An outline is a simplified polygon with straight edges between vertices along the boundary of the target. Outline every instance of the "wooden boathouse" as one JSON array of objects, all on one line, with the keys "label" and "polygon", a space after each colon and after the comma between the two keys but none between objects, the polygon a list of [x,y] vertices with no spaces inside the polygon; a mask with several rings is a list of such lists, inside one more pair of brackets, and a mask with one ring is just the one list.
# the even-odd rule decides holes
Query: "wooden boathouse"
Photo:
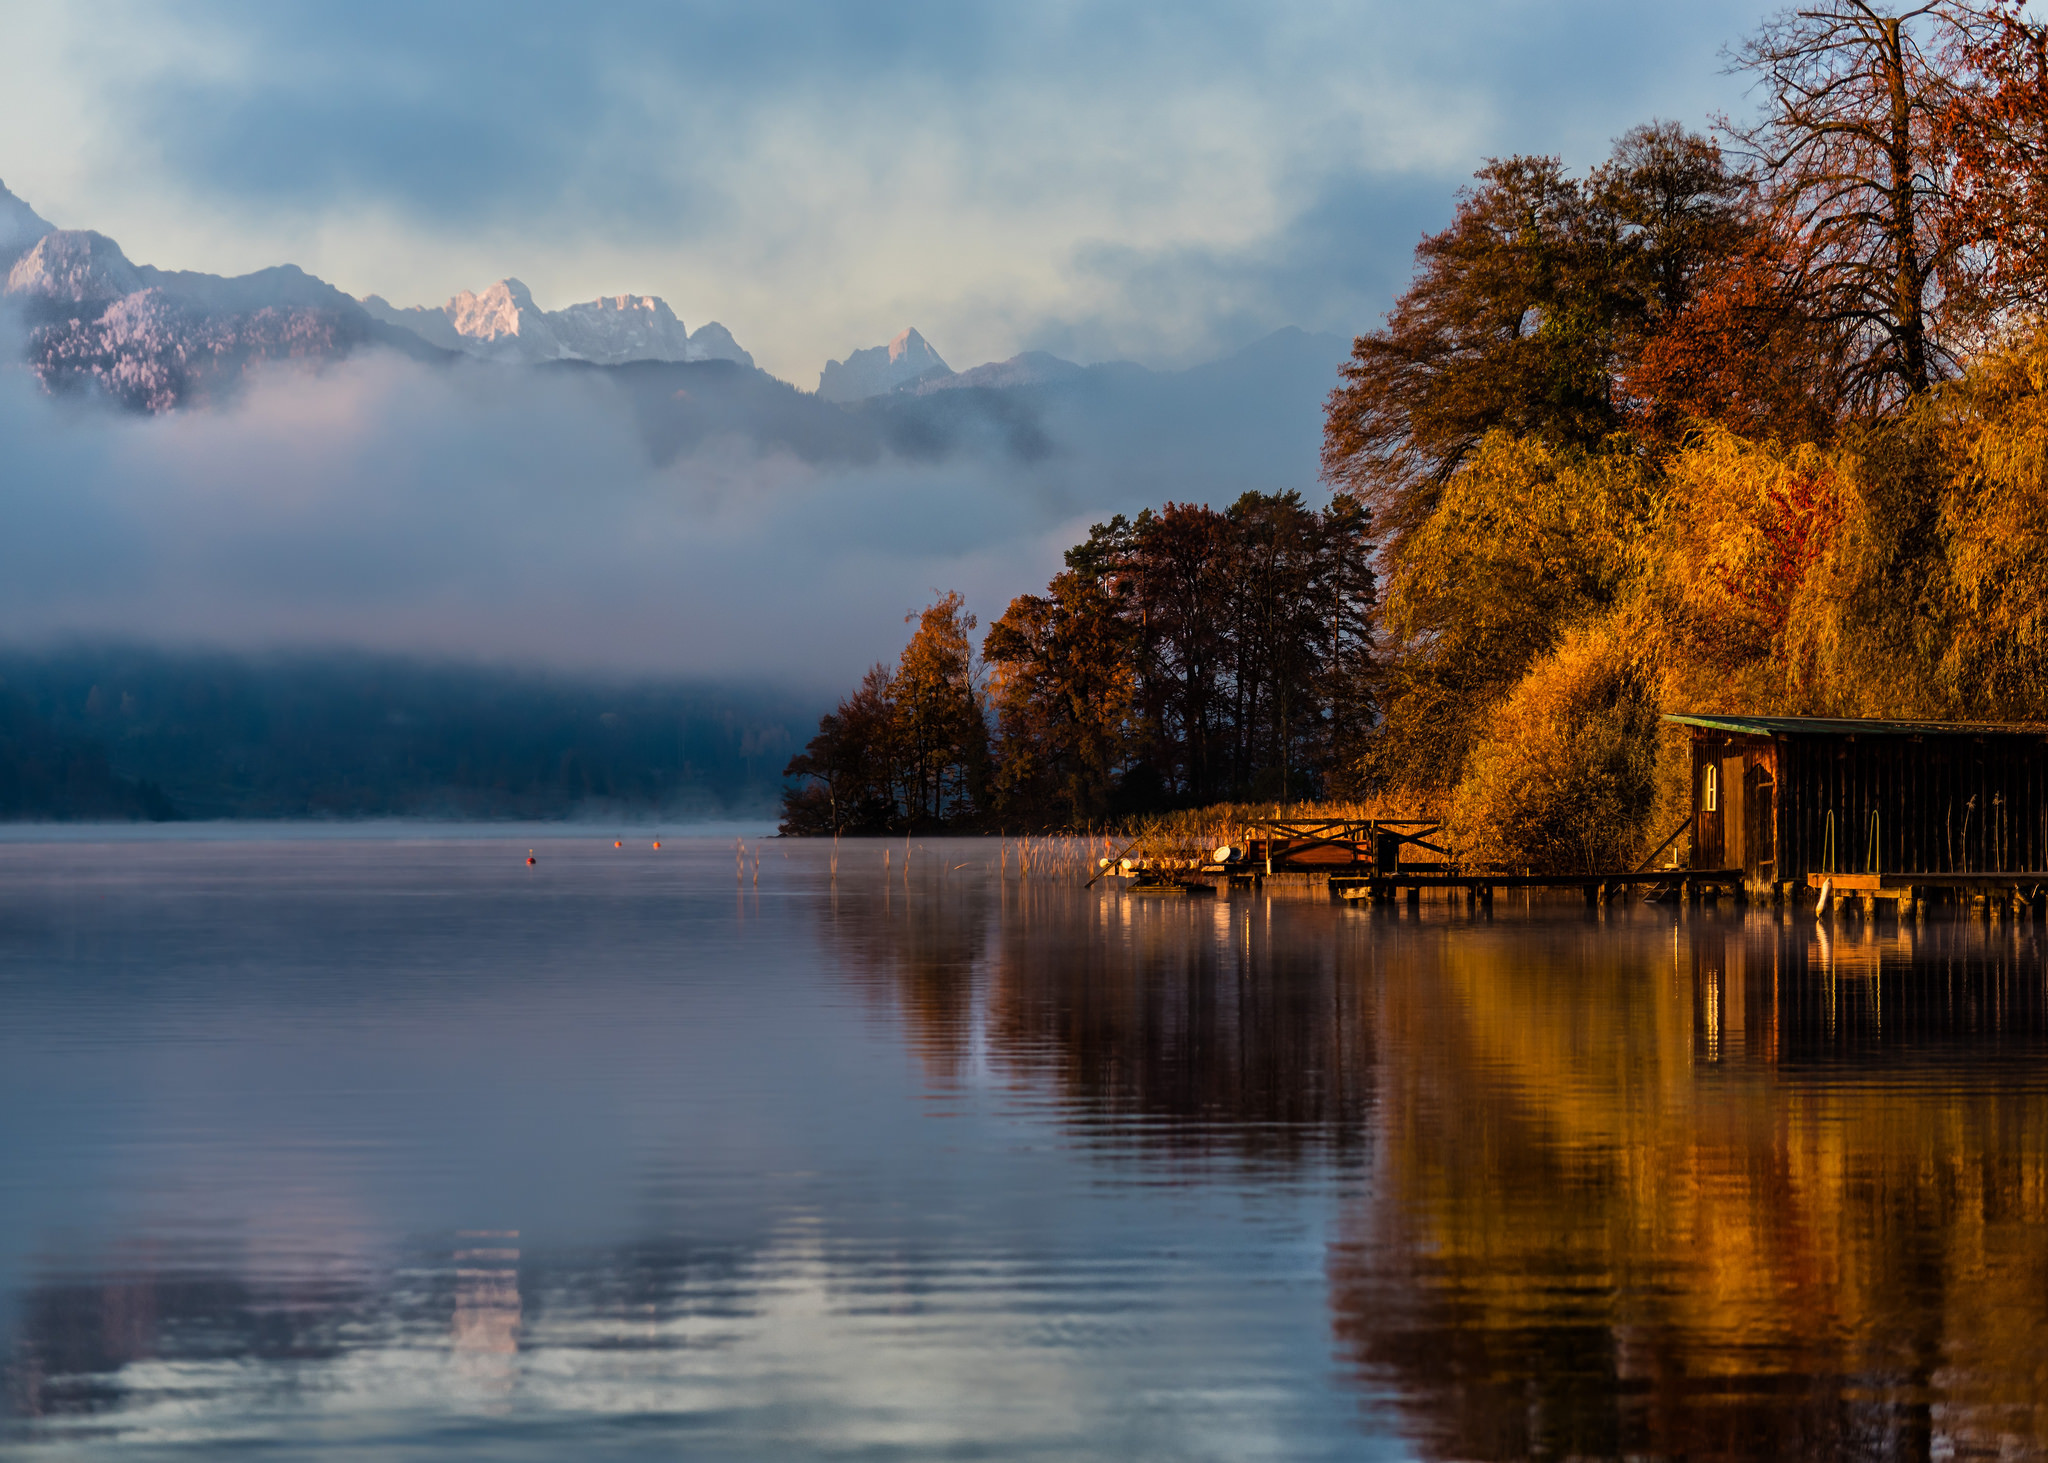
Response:
[{"label": "wooden boathouse", "polygon": [[1752,894],[1778,894],[1830,884],[1838,892],[1917,903],[1963,896],[2021,895],[2038,905],[2048,887],[2048,723],[1978,723],[1677,714],[1664,719],[1691,730],[1692,867],[1740,869]]}]

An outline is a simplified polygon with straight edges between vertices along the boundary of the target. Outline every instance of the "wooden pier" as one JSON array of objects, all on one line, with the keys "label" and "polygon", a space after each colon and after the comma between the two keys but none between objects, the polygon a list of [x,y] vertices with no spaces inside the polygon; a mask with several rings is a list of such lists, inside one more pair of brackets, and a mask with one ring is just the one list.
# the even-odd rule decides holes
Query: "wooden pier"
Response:
[{"label": "wooden pier", "polygon": [[1211,858],[1156,871],[1150,861],[1126,865],[1125,873],[1147,873],[1167,882],[1259,883],[1267,878],[1294,876],[1325,880],[1332,899],[1418,905],[1426,891],[1460,892],[1469,907],[1490,908],[1497,890],[1572,890],[1581,892],[1588,907],[1609,902],[1631,891],[1667,891],[1671,897],[1694,902],[1728,893],[1743,898],[1743,870],[1666,868],[1559,874],[1532,874],[1497,868],[1463,866],[1441,839],[1441,822],[1427,819],[1271,819],[1252,824],[1245,844],[1216,850]]},{"label": "wooden pier", "polygon": [[1811,873],[1806,880],[1809,893],[1816,896],[1817,913],[1837,904],[1859,905],[1873,911],[1879,903],[1889,903],[1897,914],[1922,912],[1933,908],[2001,910],[2023,913],[2036,920],[2048,919],[2048,872],[2035,870],[1950,873]]},{"label": "wooden pier", "polygon": [[[1418,852],[1435,855],[1435,861],[1407,859],[1407,867],[1441,869],[1453,859],[1452,851],[1433,840],[1443,827],[1438,820],[1416,819],[1330,820],[1274,819],[1251,824],[1253,831],[1240,858],[1230,861],[1230,871],[1270,874],[1303,873],[1330,875],[1368,871],[1389,872],[1404,864],[1404,856]],[[1226,866],[1215,863],[1206,871],[1223,872]]]},{"label": "wooden pier", "polygon": [[1666,869],[1661,870],[1578,874],[1530,875],[1485,872],[1429,873],[1420,871],[1353,877],[1332,876],[1329,883],[1332,898],[1387,904],[1403,900],[1417,906],[1425,890],[1463,891],[1468,905],[1490,909],[1497,889],[1580,890],[1588,907],[1607,903],[1631,891],[1665,888],[1675,897],[1691,903],[1726,892],[1739,899],[1745,896],[1742,870]]}]

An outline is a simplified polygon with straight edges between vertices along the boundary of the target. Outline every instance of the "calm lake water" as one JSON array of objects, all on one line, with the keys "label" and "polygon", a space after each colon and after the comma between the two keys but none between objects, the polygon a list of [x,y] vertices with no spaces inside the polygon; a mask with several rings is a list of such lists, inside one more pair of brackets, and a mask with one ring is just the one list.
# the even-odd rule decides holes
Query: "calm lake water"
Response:
[{"label": "calm lake water", "polygon": [[1149,900],[1006,868],[992,842],[897,844],[823,845],[768,842],[737,882],[731,841],[550,837],[0,843],[0,1453],[17,1458],[1023,1458],[2010,1457],[2048,1454],[2048,1025],[2041,937],[2025,923],[1817,928],[1810,917],[1554,905],[1364,911],[1279,883],[1224,899]]}]

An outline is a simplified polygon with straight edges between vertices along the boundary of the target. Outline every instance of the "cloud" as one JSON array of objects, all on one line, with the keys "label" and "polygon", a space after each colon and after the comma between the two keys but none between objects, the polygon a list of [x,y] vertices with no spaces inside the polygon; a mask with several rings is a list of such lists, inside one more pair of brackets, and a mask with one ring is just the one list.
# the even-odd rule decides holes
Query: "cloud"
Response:
[{"label": "cloud", "polygon": [[[0,372],[0,622],[16,640],[102,635],[237,649],[344,647],[577,669],[741,678],[832,689],[901,647],[904,617],[938,590],[960,588],[984,617],[1044,582],[1090,521],[1175,496],[1226,501],[1248,487],[1313,487],[1319,400],[1344,343],[1293,335],[1206,374],[1096,378],[1074,394],[993,398],[958,391],[847,412],[723,366],[553,371],[472,364],[436,368],[377,352],[318,372],[288,366],[257,374],[231,405],[148,419],[39,395],[25,371]],[[718,381],[760,382],[762,390],[717,395]]]},{"label": "cloud", "polygon": [[1696,122],[1740,97],[1715,56],[1767,7],[1749,0],[1699,7],[1472,0],[1430,6],[1202,0],[1167,8],[1104,0],[1021,6],[979,0],[824,3],[405,4],[381,0],[345,7],[225,0],[174,7],[138,2],[31,13],[0,58],[0,174],[57,222],[112,232],[140,259],[168,266],[247,269],[290,259],[354,291],[425,303],[515,273],[549,306],[628,288],[665,294],[691,323],[719,317],[774,371],[808,386],[822,362],[915,322],[958,365],[1065,338],[1095,354],[1187,362],[1283,324],[1352,333],[1385,307],[1419,231],[1447,217],[1451,192],[1485,154],[1539,149],[1590,162],[1618,132],[1654,113]]}]

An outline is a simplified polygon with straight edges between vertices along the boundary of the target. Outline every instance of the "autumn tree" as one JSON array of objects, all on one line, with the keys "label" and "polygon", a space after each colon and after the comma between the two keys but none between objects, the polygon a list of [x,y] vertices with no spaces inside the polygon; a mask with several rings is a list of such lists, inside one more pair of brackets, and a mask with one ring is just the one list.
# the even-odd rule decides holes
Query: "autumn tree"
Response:
[{"label": "autumn tree", "polygon": [[1635,569],[1637,540],[1657,511],[1655,479],[1632,454],[1585,452],[1499,432],[1491,435],[1446,486],[1433,514],[1410,534],[1391,566],[1382,626],[1389,658],[1384,675],[1385,717],[1374,740],[1370,774],[1378,784],[1424,790],[1456,783],[1482,714],[1553,648],[1565,630],[1598,617],[1620,599]]},{"label": "autumn tree", "polygon": [[1135,722],[1137,686],[1134,627],[1118,599],[1115,581],[1087,566],[1083,553],[1069,552],[1068,568],[1053,578],[1044,595],[1020,595],[990,627],[982,651],[993,672],[991,697],[997,720],[995,799],[1002,814],[1075,826],[1089,825],[1111,813],[1138,729]]},{"label": "autumn tree", "polygon": [[1656,792],[1657,710],[1653,675],[1614,626],[1601,626],[1568,635],[1525,674],[1489,716],[1490,724],[1466,763],[1447,810],[1451,834],[1466,858],[1475,862],[1548,870],[1595,871],[1627,866],[1645,841]]},{"label": "autumn tree", "polygon": [[975,617],[965,611],[963,597],[954,590],[905,620],[918,626],[904,650],[892,685],[897,708],[896,725],[903,762],[905,815],[912,826],[928,826],[972,814],[985,791],[987,771],[987,738],[975,650],[968,634],[977,626]]},{"label": "autumn tree", "polygon": [[897,719],[894,679],[886,664],[871,667],[856,690],[821,719],[818,734],[786,765],[784,777],[802,779],[785,791],[782,832],[796,834],[876,833],[890,830],[898,820],[898,780],[895,730]]},{"label": "autumn tree", "polygon": [[1652,455],[1669,454],[1703,423],[1784,443],[1828,440],[1842,427],[1852,391],[1844,379],[1845,357],[1839,333],[1817,319],[1790,262],[1799,252],[1798,244],[1767,220],[1750,230],[1734,254],[1706,265],[1686,306],[1646,333],[1622,368],[1622,390],[1630,404],[1630,431],[1636,445]]},{"label": "autumn tree", "polygon": [[1612,241],[1591,217],[1583,191],[1554,157],[1516,157],[1488,162],[1460,198],[1453,224],[1417,247],[1418,274],[1379,330],[1360,336],[1327,406],[1324,476],[1365,499],[1398,535],[1423,516],[1438,490],[1489,430],[1504,429],[1563,442],[1596,442],[1617,426],[1607,375],[1613,310],[1601,265]]},{"label": "autumn tree", "polygon": [[1146,735],[1142,755],[1165,785],[1195,804],[1215,799],[1225,782],[1217,765],[1227,716],[1221,682],[1225,667],[1225,628],[1222,613],[1230,582],[1224,516],[1206,505],[1168,502],[1159,511],[1145,510],[1133,522],[1122,548],[1121,568],[1137,623],[1137,650],[1143,670],[1139,705]]},{"label": "autumn tree", "polygon": [[1652,334],[1693,306],[1705,281],[1722,262],[1738,254],[1756,232],[1744,179],[1730,171],[1717,143],[1674,122],[1659,121],[1632,128],[1616,142],[1608,160],[1593,170],[1585,186],[1591,212],[1612,235],[1615,247],[1605,262],[1617,279],[1608,287],[1620,325],[1638,335]]},{"label": "autumn tree", "polygon": [[1972,90],[1956,59],[1994,40],[1995,15],[1968,0],[1935,0],[1898,12],[1861,0],[1815,0],[1768,19],[1734,54],[1735,66],[1754,75],[1763,103],[1760,119],[1750,126],[1721,123],[1748,157],[1772,228],[1790,247],[1784,259],[1789,287],[1804,301],[1810,325],[1832,337],[1849,406],[1867,415],[1883,412],[1955,373],[1963,321],[1951,305],[1969,294],[1959,277],[1969,262],[1968,231],[1958,225],[1950,119]]},{"label": "autumn tree", "polygon": [[1229,588],[1222,606],[1224,679],[1229,691],[1228,779],[1238,792],[1258,797],[1295,797],[1308,791],[1334,763],[1338,719],[1356,713],[1341,698],[1371,695],[1361,666],[1368,656],[1373,592],[1366,515],[1355,499],[1343,498],[1325,514],[1308,509],[1298,493],[1246,493],[1222,515]]},{"label": "autumn tree", "polygon": [[904,829],[972,825],[985,802],[989,775],[987,734],[978,660],[969,636],[976,624],[956,591],[906,618],[918,625],[893,671],[881,664],[872,668],[852,695],[821,719],[819,732],[786,767],[784,776],[799,779],[784,795],[784,833],[878,833]]},{"label": "autumn tree", "polygon": [[991,629],[983,650],[993,670],[998,730],[997,796],[1004,819],[1085,823],[1108,814],[1239,796],[1294,796],[1344,785],[1369,733],[1374,680],[1372,620],[1377,586],[1367,510],[1345,495],[1318,511],[1296,494],[1250,492],[1224,510],[1182,502],[1094,526],[1043,595],[1019,596]]},{"label": "autumn tree", "polygon": [[1960,272],[1958,302],[1982,326],[1993,331],[2017,318],[2048,312],[2048,25],[2029,22],[2016,2],[1990,5],[1975,25],[1957,34],[1951,58],[1973,83],[1953,89],[1945,115],[1942,141],[1954,151],[1953,204],[1958,241],[1972,267]]},{"label": "autumn tree", "polygon": [[1606,162],[1581,181],[1554,158],[1518,157],[1489,162],[1461,197],[1451,226],[1418,246],[1416,278],[1378,330],[1359,337],[1327,404],[1322,468],[1327,481],[1362,498],[1393,545],[1427,516],[1444,485],[1490,432],[1503,431],[1560,448],[1594,450],[1643,412],[1624,379],[1631,361],[1692,307],[1706,279],[1744,246],[1754,228],[1747,191],[1713,143],[1671,123],[1652,123],[1624,135]]},{"label": "autumn tree", "polygon": [[1373,520],[1364,503],[1351,494],[1337,494],[1322,514],[1322,549],[1327,561],[1322,587],[1325,598],[1327,643],[1318,669],[1318,699],[1326,714],[1315,759],[1325,771],[1325,794],[1332,796],[1354,796],[1366,789],[1365,761],[1382,709],[1383,670],[1377,650],[1380,601],[1377,544],[1372,541]]}]

